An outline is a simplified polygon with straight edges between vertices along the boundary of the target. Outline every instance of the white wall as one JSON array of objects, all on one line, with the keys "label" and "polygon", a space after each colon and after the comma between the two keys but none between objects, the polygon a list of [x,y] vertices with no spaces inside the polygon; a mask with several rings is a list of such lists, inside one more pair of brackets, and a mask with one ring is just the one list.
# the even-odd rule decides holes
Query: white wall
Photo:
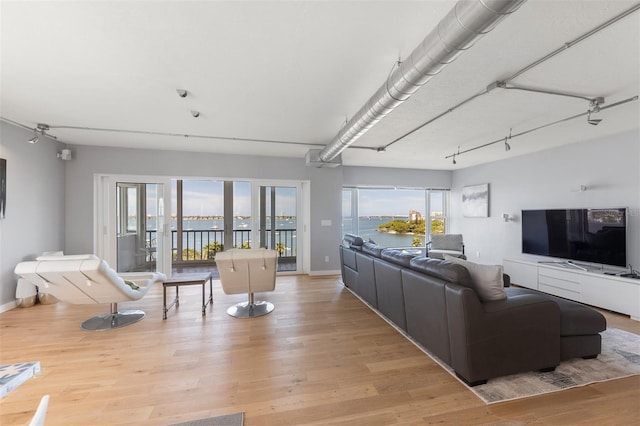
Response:
[{"label": "white wall", "polygon": [[[556,149],[540,152],[454,171],[451,199],[453,213],[452,222],[452,231],[464,234],[466,253],[470,259],[482,263],[501,264],[504,257],[521,257],[521,230],[520,213],[522,209],[628,207],[628,262],[640,268],[640,134],[636,130],[605,139],[599,139],[563,146]],[[463,186],[490,183],[490,218],[463,218],[461,214],[461,193]],[[502,212],[517,216],[515,221],[503,222]],[[586,185],[587,191],[579,192],[580,185]],[[513,144],[512,154],[517,152],[517,145]]]},{"label": "white wall", "polygon": [[[342,168],[324,169],[306,167],[304,159],[212,154],[206,153],[83,146],[70,146],[75,159],[68,162],[66,171],[67,209],[65,218],[66,228],[66,251],[70,253],[89,253],[93,251],[93,186],[94,174],[119,174],[156,176],[243,179],[267,179],[310,180],[310,243],[310,272],[336,271],[340,269],[337,247],[341,238],[341,196]],[[332,226],[319,226],[323,219],[331,219]],[[329,262],[325,262],[325,256],[329,256]]]},{"label": "white wall", "polygon": [[15,291],[17,279],[13,271],[17,263],[26,260],[32,260],[44,251],[60,250],[64,248],[64,168],[65,162],[55,156],[65,146],[51,139],[42,136],[38,144],[30,144],[26,142],[34,133],[0,121],[0,158],[7,159],[7,194],[6,217],[0,220],[0,312],[15,306]]}]

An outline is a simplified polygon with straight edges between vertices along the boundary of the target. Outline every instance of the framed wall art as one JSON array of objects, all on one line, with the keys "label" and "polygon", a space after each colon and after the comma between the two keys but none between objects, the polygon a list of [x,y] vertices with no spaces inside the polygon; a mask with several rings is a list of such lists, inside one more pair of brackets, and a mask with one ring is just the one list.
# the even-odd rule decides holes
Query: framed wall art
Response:
[{"label": "framed wall art", "polygon": [[481,184],[463,187],[462,196],[462,209],[464,217],[489,217],[489,183]]}]

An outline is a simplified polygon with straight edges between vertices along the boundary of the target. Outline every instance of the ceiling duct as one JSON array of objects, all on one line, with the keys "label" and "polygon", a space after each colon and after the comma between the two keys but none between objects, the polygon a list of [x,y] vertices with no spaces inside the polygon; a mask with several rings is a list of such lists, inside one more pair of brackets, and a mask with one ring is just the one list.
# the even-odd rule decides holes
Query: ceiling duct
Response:
[{"label": "ceiling duct", "polygon": [[527,0],[459,0],[454,7],[424,39],[390,76],[369,100],[351,119],[336,136],[319,154],[319,161],[330,162],[385,116],[406,100],[448,64],[455,60],[463,51],[471,47],[477,40],[490,31],[505,17],[519,8]]}]

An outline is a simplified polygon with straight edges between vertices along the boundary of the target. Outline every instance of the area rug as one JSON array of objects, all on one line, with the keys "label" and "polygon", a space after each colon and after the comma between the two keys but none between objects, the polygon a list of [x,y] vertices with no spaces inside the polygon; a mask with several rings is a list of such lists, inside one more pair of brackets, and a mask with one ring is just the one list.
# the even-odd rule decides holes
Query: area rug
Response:
[{"label": "area rug", "polygon": [[553,392],[604,381],[640,374],[640,336],[621,330],[613,328],[609,328],[602,333],[602,352],[597,358],[588,360],[577,358],[562,362],[553,372],[542,373],[538,372],[531,372],[518,374],[492,379],[486,384],[469,388],[488,404]]},{"label": "area rug", "polygon": [[487,404],[503,402],[553,392],[560,391],[593,383],[626,377],[640,374],[640,336],[632,333],[613,328],[609,328],[602,333],[602,353],[595,359],[588,359],[576,358],[561,362],[553,372],[529,372],[516,374],[490,379],[486,384],[470,387],[456,376],[452,368],[440,360],[401,330],[406,337],[454,377],[466,386]]},{"label": "area rug", "polygon": [[213,417],[209,418],[190,421],[171,425],[169,426],[243,426],[244,422],[244,412],[231,414]]},{"label": "area rug", "polygon": [[23,363],[0,365],[0,398],[4,398],[3,397],[29,379],[39,374],[41,369],[39,362],[26,362],[28,363]]}]

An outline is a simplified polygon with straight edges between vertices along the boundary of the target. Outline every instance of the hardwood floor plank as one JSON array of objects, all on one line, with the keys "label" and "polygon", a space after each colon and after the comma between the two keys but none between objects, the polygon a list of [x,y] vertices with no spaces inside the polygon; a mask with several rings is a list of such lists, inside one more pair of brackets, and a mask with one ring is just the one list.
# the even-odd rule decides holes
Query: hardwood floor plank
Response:
[{"label": "hardwood floor plank", "polygon": [[[244,411],[246,425],[416,425],[433,423],[456,424],[632,424],[640,422],[640,376],[626,378],[516,401],[487,405],[344,288],[338,277],[279,276],[275,292],[255,295],[276,305],[274,313],[256,319],[237,319],[226,315],[226,309],[246,296],[223,294],[219,281],[214,281],[214,302],[201,317],[199,287],[180,288],[181,306],[170,311],[167,320],[162,321],[162,287],[156,285],[141,301],[122,304],[122,309],[142,309],[148,314],[144,320],[130,326],[105,332],[86,332],[79,327],[81,322],[107,310],[107,306],[55,304],[12,310],[0,315],[0,364],[40,360],[43,373],[19,386],[0,401],[0,425],[27,424],[44,393],[51,396],[46,425],[104,424],[123,425],[161,425]],[[640,332],[640,323],[616,314],[604,312],[610,325],[636,333]]]}]

